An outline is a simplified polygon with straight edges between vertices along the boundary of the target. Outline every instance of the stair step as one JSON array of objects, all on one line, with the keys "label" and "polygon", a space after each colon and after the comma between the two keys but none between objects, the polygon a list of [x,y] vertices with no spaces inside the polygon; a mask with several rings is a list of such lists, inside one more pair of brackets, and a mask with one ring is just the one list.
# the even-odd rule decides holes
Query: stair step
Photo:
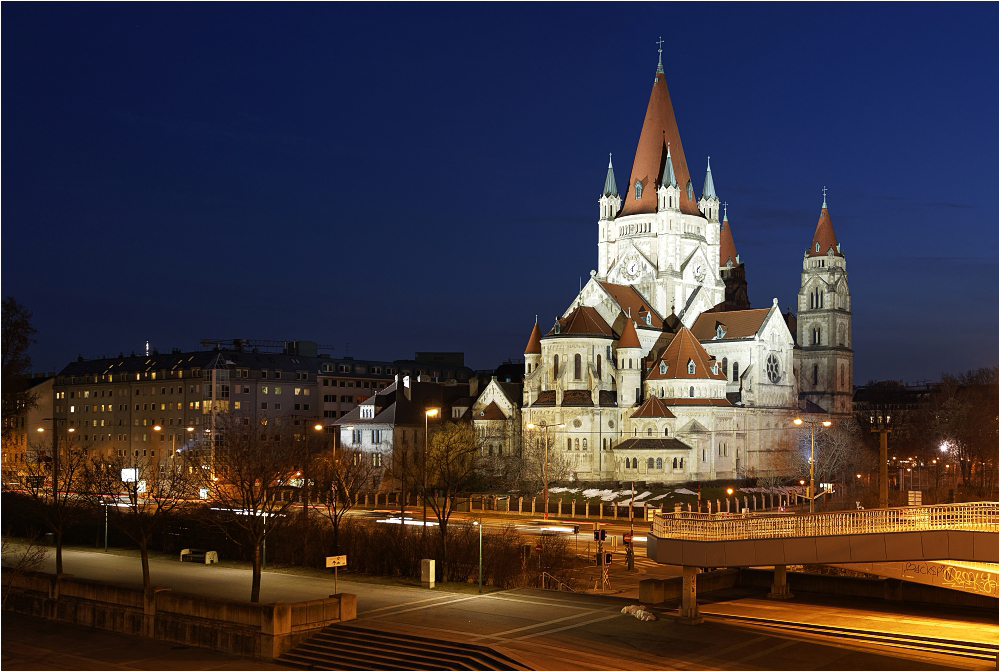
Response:
[{"label": "stair step", "polygon": [[277,660],[294,667],[308,669],[391,670],[407,669],[414,670],[447,670],[457,672],[468,670],[506,671],[528,669],[516,661],[485,646],[461,643],[393,632],[388,632],[340,624],[327,627],[283,655]]}]

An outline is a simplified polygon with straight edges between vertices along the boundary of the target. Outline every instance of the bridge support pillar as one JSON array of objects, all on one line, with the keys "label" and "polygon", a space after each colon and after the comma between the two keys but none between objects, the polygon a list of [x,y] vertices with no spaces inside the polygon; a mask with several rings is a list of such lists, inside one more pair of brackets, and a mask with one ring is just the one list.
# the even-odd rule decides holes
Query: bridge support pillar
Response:
[{"label": "bridge support pillar", "polygon": [[689,625],[695,625],[703,622],[703,618],[700,614],[697,602],[697,575],[701,570],[696,567],[683,566],[682,571],[682,599],[678,614],[677,623]]},{"label": "bridge support pillar", "polygon": [[790,591],[787,581],[787,576],[786,565],[774,565],[774,578],[770,592],[767,597],[773,599],[789,599],[794,596]]}]

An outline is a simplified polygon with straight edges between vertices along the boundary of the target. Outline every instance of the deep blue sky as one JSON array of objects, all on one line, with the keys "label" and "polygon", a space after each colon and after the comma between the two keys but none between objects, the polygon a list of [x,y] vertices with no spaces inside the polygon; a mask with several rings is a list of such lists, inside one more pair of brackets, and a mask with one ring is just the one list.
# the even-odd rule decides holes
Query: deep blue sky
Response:
[{"label": "deep blue sky", "polygon": [[2,290],[33,309],[40,342],[32,350],[37,370],[59,369],[73,358],[157,348],[194,348],[202,338],[307,339],[337,346],[332,354],[382,359],[409,358],[415,350],[462,350],[470,366],[486,368],[522,354],[536,313],[545,327],[568,305],[596,262],[597,202],[611,151],[620,185],[628,176],[656,66],[656,39],[662,34],[668,82],[693,179],[699,193],[707,154],[746,268],[752,304],[794,306],[803,251],[810,242],[826,185],[833,222],[846,255],[854,306],[855,383],[888,378],[914,380],[997,363],[998,4],[500,4],[2,4]]}]

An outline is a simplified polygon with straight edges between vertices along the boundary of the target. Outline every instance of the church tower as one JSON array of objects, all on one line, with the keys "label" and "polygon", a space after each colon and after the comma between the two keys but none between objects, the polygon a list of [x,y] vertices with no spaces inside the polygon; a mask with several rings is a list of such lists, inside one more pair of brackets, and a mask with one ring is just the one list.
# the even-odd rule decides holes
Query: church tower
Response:
[{"label": "church tower", "polygon": [[737,252],[728,217],[727,204],[723,204],[723,220],[720,227],[720,251],[719,274],[725,284],[725,293],[724,310],[730,310],[746,309],[750,307],[747,290],[747,284],[744,265]]},{"label": "church tower", "polygon": [[609,156],[609,163],[603,192],[599,202],[600,211],[599,228],[599,242],[598,271],[602,278],[606,276],[611,259],[611,243],[615,238],[613,230],[615,218],[621,206],[621,199],[617,189],[610,153]]},{"label": "church tower", "polygon": [[800,347],[795,351],[796,367],[800,394],[833,414],[851,414],[853,387],[852,313],[845,258],[835,235],[826,201],[826,188],[820,216],[811,245],[804,253],[800,292],[798,296],[797,339]]}]

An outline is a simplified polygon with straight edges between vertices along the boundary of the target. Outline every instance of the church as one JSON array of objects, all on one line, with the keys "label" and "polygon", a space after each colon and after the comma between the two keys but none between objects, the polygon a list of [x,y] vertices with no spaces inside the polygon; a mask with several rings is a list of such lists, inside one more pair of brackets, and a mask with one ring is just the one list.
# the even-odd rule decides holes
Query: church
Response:
[{"label": "church", "polygon": [[596,269],[560,317],[544,332],[536,320],[525,350],[522,396],[517,405],[494,379],[471,407],[476,424],[508,422],[526,446],[544,439],[575,481],[639,480],[651,483],[675,483],[781,473],[784,453],[795,448],[792,419],[804,412],[843,415],[851,412],[852,377],[851,308],[845,257],[835,234],[825,194],[813,238],[804,252],[796,315],[781,313],[776,298],[763,308],[752,308],[748,297],[747,270],[736,248],[736,236],[718,197],[708,159],[700,193],[696,195],[665,78],[661,54],[628,181],[620,190],[610,160],[599,204]]}]

